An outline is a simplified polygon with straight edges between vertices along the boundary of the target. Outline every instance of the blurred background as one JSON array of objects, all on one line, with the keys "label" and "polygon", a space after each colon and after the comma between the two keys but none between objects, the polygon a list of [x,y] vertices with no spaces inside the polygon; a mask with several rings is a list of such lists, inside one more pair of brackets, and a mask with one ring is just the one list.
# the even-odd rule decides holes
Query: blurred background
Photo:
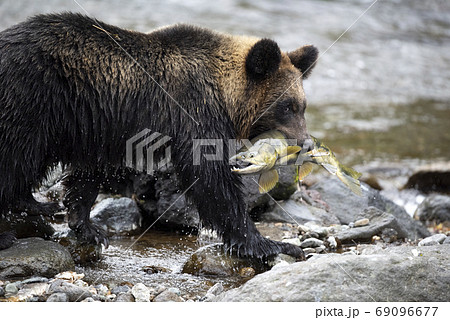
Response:
[{"label": "blurred background", "polygon": [[85,13],[78,3],[91,15],[107,23],[146,32],[158,27],[179,22],[194,24],[237,35],[242,34],[271,38],[277,41],[282,50],[292,50],[304,44],[315,44],[323,54],[311,77],[304,84],[309,104],[307,111],[307,122],[310,133],[321,139],[333,149],[343,163],[355,166],[376,166],[392,164],[409,168],[450,158],[450,0],[380,0],[333,45],[336,39],[372,4],[373,0],[303,1],[258,1],[228,0],[224,1],[182,0],[151,1],[147,0],[100,0],[44,0],[0,0],[0,30],[35,14],[52,12],[73,11]]}]

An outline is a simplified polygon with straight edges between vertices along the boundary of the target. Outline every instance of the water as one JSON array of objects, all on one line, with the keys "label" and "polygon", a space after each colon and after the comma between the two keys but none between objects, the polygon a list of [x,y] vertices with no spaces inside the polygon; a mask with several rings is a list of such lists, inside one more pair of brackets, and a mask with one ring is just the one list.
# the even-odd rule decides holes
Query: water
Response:
[{"label": "water", "polygon": [[[448,128],[450,115],[450,0],[379,0],[365,14],[360,16],[373,2],[365,0],[310,1],[242,1],[196,1],[100,0],[77,0],[88,13],[107,23],[146,32],[158,27],[179,22],[190,23],[233,34],[244,34],[275,39],[283,50],[292,50],[304,44],[315,44],[322,53],[316,69],[304,84],[308,99],[307,120],[309,131],[332,148],[343,163],[350,165],[380,165],[393,164],[410,167],[441,160],[450,160],[450,132]],[[147,275],[140,268],[145,265],[158,265],[176,270],[193,250],[191,239],[170,238],[157,234],[153,240],[143,240],[126,256],[122,255],[129,240],[113,241],[102,264],[87,271],[88,277],[95,278],[101,273],[104,281],[120,278],[131,281],[161,281],[176,286],[188,285],[187,290],[205,290],[210,284],[206,278],[190,277],[176,273]],[[4,0],[0,2],[0,30],[35,14],[47,12],[74,11],[85,13],[75,1],[65,0]]]}]

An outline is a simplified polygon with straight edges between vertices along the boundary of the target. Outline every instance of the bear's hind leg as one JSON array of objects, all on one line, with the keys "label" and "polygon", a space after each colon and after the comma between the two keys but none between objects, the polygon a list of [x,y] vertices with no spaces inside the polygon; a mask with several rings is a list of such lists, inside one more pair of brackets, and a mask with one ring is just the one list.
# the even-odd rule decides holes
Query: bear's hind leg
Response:
[{"label": "bear's hind leg", "polygon": [[25,197],[21,197],[16,203],[16,205],[12,208],[12,212],[18,212],[16,213],[25,212],[30,215],[34,216],[38,215],[51,216],[55,213],[64,210],[64,209],[59,203],[55,202],[40,202],[34,199],[30,191],[28,193]]},{"label": "bear's hind leg", "polygon": [[106,234],[103,230],[93,224],[89,219],[91,208],[94,203],[99,191],[100,179],[97,173],[90,172],[79,170],[74,170],[71,174],[65,177],[63,183],[66,188],[66,193],[63,202],[68,209],[69,223],[69,227],[77,233],[77,237],[82,243],[103,244],[107,247],[108,246],[108,242]]}]

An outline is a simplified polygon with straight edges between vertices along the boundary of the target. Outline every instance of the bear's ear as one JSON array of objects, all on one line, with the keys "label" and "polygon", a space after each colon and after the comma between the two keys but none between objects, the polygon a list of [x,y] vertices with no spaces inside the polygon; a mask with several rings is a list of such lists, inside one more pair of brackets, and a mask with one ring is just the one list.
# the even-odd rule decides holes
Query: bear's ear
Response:
[{"label": "bear's ear", "polygon": [[303,79],[306,79],[310,74],[312,70],[315,66],[319,54],[318,49],[314,46],[310,45],[306,45],[294,51],[288,53],[288,57],[289,57],[293,65],[301,71],[303,75]]},{"label": "bear's ear", "polygon": [[276,42],[272,40],[268,39],[264,39],[257,41],[250,50],[247,56],[246,61],[246,71],[249,76],[254,79],[261,79],[269,75],[274,72],[278,69],[281,62],[281,52]]}]

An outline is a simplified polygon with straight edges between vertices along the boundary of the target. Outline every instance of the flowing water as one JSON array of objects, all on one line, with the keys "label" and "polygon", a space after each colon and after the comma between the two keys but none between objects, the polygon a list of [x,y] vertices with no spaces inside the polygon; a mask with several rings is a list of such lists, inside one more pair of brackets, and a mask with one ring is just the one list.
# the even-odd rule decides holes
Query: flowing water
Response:
[{"label": "flowing water", "polygon": [[[0,30],[37,13],[68,11],[86,12],[105,22],[140,31],[148,31],[161,26],[181,22],[194,24],[234,34],[244,34],[275,39],[283,50],[292,50],[303,44],[315,44],[322,54],[311,77],[304,84],[309,103],[307,118],[308,130],[332,148],[343,163],[351,165],[381,163],[393,163],[411,167],[421,164],[450,159],[450,0],[379,0],[374,5],[372,0],[308,1],[287,0],[283,1],[231,1],[176,0],[159,1],[137,0],[120,1],[116,0],[41,0],[0,0]],[[104,270],[120,269],[120,273],[111,273],[113,277],[126,276],[128,270],[133,274],[140,274],[137,265],[157,263],[172,269],[178,269],[183,256],[193,250],[191,239],[180,242],[179,237],[172,235],[141,243],[129,253],[129,261],[119,255],[128,242],[113,244],[104,263]],[[179,280],[187,283],[191,280],[201,288],[204,280],[194,280],[182,276]],[[93,278],[98,271],[89,269]]]}]

